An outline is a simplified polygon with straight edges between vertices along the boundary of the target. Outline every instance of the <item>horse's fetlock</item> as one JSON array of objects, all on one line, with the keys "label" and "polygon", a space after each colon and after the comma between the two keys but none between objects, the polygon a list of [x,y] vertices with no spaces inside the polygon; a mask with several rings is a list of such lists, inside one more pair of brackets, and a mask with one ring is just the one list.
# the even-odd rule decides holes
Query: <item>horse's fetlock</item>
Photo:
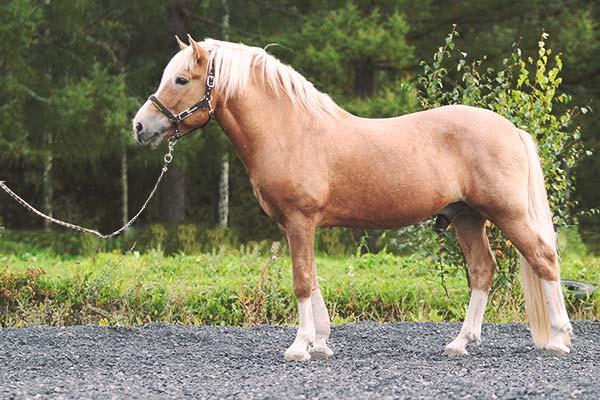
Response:
[{"label": "horse's fetlock", "polygon": [[561,334],[563,333],[568,335],[571,336],[573,335],[573,330],[572,326],[570,322],[568,322],[561,325],[552,326],[551,329],[552,327],[553,334]]},{"label": "horse's fetlock", "polygon": [[479,343],[481,335],[475,332],[465,332],[463,334],[465,338],[470,343]]},{"label": "horse's fetlock", "polygon": [[299,330],[297,333],[297,338],[299,338],[305,341],[309,345],[313,344],[316,340],[316,336],[314,331],[310,332],[312,331],[308,330]]}]

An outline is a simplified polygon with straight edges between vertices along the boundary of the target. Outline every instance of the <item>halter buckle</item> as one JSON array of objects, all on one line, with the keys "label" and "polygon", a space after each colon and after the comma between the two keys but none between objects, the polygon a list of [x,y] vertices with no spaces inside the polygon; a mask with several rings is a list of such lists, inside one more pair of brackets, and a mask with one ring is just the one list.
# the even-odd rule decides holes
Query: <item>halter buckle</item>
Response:
[{"label": "halter buckle", "polygon": [[192,107],[194,108],[189,108],[183,111],[179,114],[177,115],[177,119],[180,121],[188,117],[195,111],[196,111],[197,107]]}]

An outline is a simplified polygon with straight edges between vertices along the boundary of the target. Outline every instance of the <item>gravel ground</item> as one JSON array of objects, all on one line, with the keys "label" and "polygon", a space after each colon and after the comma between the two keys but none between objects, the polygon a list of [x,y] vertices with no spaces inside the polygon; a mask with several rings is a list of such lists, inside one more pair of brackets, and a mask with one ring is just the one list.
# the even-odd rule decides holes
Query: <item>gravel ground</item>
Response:
[{"label": "gravel ground", "polygon": [[470,348],[469,356],[451,357],[442,354],[443,347],[459,330],[459,324],[417,323],[384,324],[366,323],[344,325],[333,328],[331,344],[336,353],[331,359],[301,363],[283,361],[283,352],[293,339],[294,329],[268,326],[249,328],[221,327],[190,327],[153,324],[131,329],[90,326],[60,327],[32,327],[21,329],[0,329],[0,398],[211,398],[273,398],[282,399],[329,398],[335,399],[402,398],[600,398],[600,322],[575,322],[575,351],[567,357],[554,356],[533,349],[525,324],[484,325],[482,345]]}]

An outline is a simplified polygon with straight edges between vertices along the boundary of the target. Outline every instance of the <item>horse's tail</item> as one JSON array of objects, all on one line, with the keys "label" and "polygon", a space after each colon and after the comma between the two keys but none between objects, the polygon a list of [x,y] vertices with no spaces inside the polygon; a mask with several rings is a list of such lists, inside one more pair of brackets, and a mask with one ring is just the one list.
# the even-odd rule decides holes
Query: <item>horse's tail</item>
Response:
[{"label": "horse's tail", "polygon": [[[555,250],[557,249],[557,240],[552,220],[552,216],[545,187],[543,172],[535,143],[527,132],[519,130],[520,137],[526,149],[528,162],[528,195],[529,199],[528,210],[529,218],[536,230],[543,240]],[[534,344],[537,348],[542,348],[547,344],[551,334],[551,329],[545,297],[539,276],[535,274],[531,266],[521,254],[521,262],[522,282],[525,298],[525,306],[528,317],[530,330]]]}]

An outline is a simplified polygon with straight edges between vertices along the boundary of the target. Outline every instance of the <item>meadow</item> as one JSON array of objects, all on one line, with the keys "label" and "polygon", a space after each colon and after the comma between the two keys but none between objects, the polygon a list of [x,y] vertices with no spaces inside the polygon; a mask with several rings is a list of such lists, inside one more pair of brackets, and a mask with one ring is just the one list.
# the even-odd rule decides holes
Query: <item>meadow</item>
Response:
[{"label": "meadow", "polygon": [[[293,324],[296,318],[295,299],[293,295],[289,255],[285,247],[276,242],[271,246],[247,245],[236,248],[222,247],[209,252],[166,254],[158,247],[144,252],[115,250],[82,256],[60,256],[47,249],[31,249],[14,253],[4,241],[0,255],[0,326],[17,327],[35,324],[56,325],[91,324],[126,326],[155,322],[201,325]],[[333,321],[337,324],[365,320],[384,322],[401,321],[462,321],[468,301],[467,279],[463,268],[443,265],[431,258],[416,254],[404,256],[383,251],[377,254],[327,256],[319,253],[317,260],[320,284]],[[486,315],[487,322],[525,321],[522,295],[517,276],[493,287]],[[597,286],[600,281],[600,258],[591,254],[580,244],[569,244],[561,254],[563,279],[584,280]],[[596,293],[590,297],[580,299],[567,295],[570,314],[573,319],[600,319],[600,295]]]}]

